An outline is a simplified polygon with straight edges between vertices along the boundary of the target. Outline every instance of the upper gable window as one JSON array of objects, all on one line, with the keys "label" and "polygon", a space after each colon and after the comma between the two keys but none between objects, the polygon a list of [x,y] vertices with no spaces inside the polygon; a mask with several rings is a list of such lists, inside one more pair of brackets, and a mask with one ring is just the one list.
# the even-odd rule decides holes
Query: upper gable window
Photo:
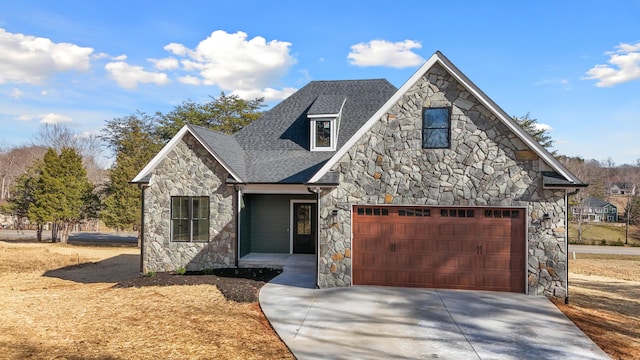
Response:
[{"label": "upper gable window", "polygon": [[450,127],[451,123],[450,118],[450,107],[445,107],[441,108],[423,108],[422,147],[426,149],[441,148],[450,148]]}]

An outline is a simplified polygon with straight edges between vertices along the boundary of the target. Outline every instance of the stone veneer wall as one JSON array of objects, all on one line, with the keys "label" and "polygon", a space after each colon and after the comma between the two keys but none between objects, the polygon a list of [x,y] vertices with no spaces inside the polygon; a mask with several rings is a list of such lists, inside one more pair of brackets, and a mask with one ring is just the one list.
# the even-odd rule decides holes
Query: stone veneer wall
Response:
[{"label": "stone veneer wall", "polygon": [[[145,245],[143,257],[143,272],[173,271],[182,268],[189,270],[202,270],[235,266],[235,251],[236,235],[234,190],[225,184],[228,173],[202,146],[191,134],[187,133],[183,138],[154,170],[149,186],[145,191]],[[209,242],[171,242],[171,223],[170,200],[172,196],[210,196],[210,213]]]},{"label": "stone veneer wall", "polygon": [[[353,205],[375,204],[469,206],[497,206],[526,207],[528,214],[528,293],[561,297],[565,295],[566,273],[564,191],[542,190],[541,171],[550,170],[546,164],[529,151],[527,146],[439,65],[435,65],[401,98],[339,162],[334,168],[340,175],[340,186],[323,192],[320,202],[320,255],[319,284],[322,288],[351,285],[351,210]],[[440,107],[451,106],[451,149],[422,149],[422,107]],[[551,221],[540,221],[544,213],[552,217]],[[338,217],[329,215],[333,209],[338,209]]]}]

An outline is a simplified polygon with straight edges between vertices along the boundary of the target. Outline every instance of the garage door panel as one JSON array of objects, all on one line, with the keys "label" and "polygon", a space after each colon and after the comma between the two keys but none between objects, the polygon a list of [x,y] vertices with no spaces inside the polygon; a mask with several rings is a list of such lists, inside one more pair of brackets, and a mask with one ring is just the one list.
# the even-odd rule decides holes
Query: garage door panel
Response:
[{"label": "garage door panel", "polygon": [[[519,209],[413,207],[388,207],[384,210],[362,210],[355,206],[353,226],[354,231],[353,250],[353,284],[432,287],[463,289],[479,289],[523,292],[525,284],[525,210]],[[374,216],[376,212],[386,216]]]},{"label": "garage door panel", "polygon": [[358,229],[358,233],[363,235],[388,236],[394,234],[394,225],[387,223],[366,223]]}]

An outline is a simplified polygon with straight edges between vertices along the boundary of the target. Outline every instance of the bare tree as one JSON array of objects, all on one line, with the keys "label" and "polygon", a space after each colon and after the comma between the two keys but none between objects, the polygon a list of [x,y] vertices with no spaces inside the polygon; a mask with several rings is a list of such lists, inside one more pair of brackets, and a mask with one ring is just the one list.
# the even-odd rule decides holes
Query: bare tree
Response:
[{"label": "bare tree", "polygon": [[56,124],[42,124],[37,132],[34,136],[32,143],[36,145],[53,148],[56,152],[60,153],[61,149],[65,147],[73,148],[82,156],[83,164],[87,170],[87,176],[90,182],[94,184],[100,184],[104,183],[107,176],[105,171],[106,165],[102,161],[104,150],[103,142],[97,134],[79,134],[69,128],[63,124],[58,123]]},{"label": "bare tree", "polygon": [[46,148],[38,146],[21,146],[19,147],[0,149],[0,200],[4,200],[10,197],[10,190],[13,186],[16,179],[22,174],[39,159],[41,159],[46,151]]}]

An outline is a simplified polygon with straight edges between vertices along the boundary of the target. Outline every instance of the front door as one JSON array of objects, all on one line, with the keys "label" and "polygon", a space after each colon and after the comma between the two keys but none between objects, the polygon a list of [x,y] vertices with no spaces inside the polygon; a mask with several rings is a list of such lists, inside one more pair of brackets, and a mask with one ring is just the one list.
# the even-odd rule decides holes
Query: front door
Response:
[{"label": "front door", "polygon": [[314,254],[315,252],[314,232],[315,228],[314,213],[314,203],[293,203],[293,253],[304,254]]}]

